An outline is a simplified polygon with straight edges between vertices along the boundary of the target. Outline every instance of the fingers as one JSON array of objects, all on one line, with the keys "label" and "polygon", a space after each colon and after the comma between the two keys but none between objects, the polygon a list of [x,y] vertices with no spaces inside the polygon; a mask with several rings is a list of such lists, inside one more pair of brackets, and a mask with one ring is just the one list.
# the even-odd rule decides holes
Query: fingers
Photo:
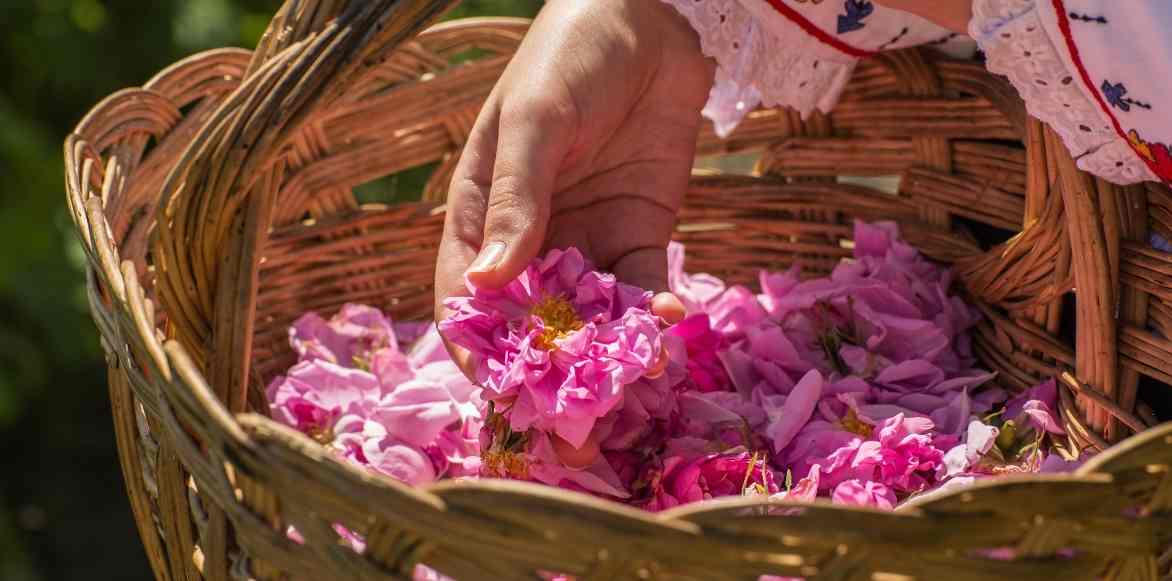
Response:
[{"label": "fingers", "polygon": [[972,17],[972,0],[939,0],[935,2],[923,2],[919,0],[877,0],[875,3],[891,8],[908,12],[919,16],[960,34],[967,34],[968,25]]},{"label": "fingers", "polygon": [[[554,228],[559,230],[551,237],[554,247],[573,246],[590,249],[591,255],[603,265],[610,264],[609,270],[622,282],[655,292],[651,307],[652,312],[670,325],[680,322],[686,315],[686,309],[680,300],[669,292],[667,255],[666,246],[674,228],[675,214],[670,208],[636,202],[633,196],[621,204],[607,203],[588,209],[580,216],[585,222],[560,220],[553,221]],[[597,237],[582,235],[594,231],[591,224],[606,224],[601,230],[605,235]]]},{"label": "fingers", "polygon": [[[686,316],[686,309],[680,300],[673,294],[669,292],[661,292],[652,298],[651,313],[661,318],[666,325],[674,325],[682,321]],[[646,372],[646,378],[655,379],[663,375],[666,371],[671,359],[666,342],[662,347],[661,352],[653,366]]]},{"label": "fingers", "polygon": [[615,262],[612,268],[613,272],[619,281],[646,289],[656,293],[663,293],[669,290],[667,278],[667,261],[666,248],[657,246],[645,246],[626,253]]},{"label": "fingers", "polygon": [[673,325],[683,320],[687,314],[686,309],[682,302],[673,294],[669,292],[662,292],[653,297],[651,310],[653,314],[661,318],[669,325]]},{"label": "fingers", "polygon": [[648,379],[654,380],[664,375],[670,362],[670,356],[665,345],[661,350],[657,358],[652,367],[648,369],[644,376]]},{"label": "fingers", "polygon": [[550,215],[551,198],[559,169],[569,149],[572,134],[571,119],[568,109],[549,99],[522,99],[515,104],[506,103],[502,108],[492,181],[484,219],[483,243],[476,258],[467,271],[468,280],[477,285],[492,288],[499,288],[517,276],[539,253],[544,243]]},{"label": "fingers", "polygon": [[[493,92],[477,120],[453,177],[436,268],[435,286],[437,322],[448,314],[442,302],[449,297],[466,294],[465,277],[478,286],[498,288],[517,276],[540,252],[548,223],[550,203],[558,168],[569,146],[571,130],[560,110],[544,102],[523,101],[524,106],[503,106]],[[448,349],[454,360],[470,378],[474,377],[474,364],[468,352],[448,343]]]},{"label": "fingers", "polygon": [[466,294],[464,274],[482,246],[485,216],[495,160],[500,108],[494,92],[477,118],[453,175],[446,206],[444,230],[438,253],[435,277],[435,315],[438,322],[446,313],[443,303],[448,297]]},{"label": "fingers", "polygon": [[[434,285],[435,303],[434,317],[437,323],[449,314],[443,302],[448,298],[468,293],[464,281],[464,273],[476,256],[481,245],[485,211],[495,157],[499,111],[496,99],[490,96],[471,132],[453,176],[446,209],[444,230],[438,252]],[[475,364],[470,353],[443,338],[444,343],[454,362],[470,380],[476,381]]]},{"label": "fingers", "polygon": [[464,375],[471,381],[477,383],[477,362],[471,353],[467,350],[454,344],[441,335],[441,338],[452,360]]},{"label": "fingers", "polygon": [[[686,309],[680,300],[668,291],[666,249],[658,247],[646,247],[627,254],[615,264],[614,273],[621,281],[639,286],[657,293],[652,299],[651,308],[652,313],[660,318],[668,325],[673,325],[683,320],[686,315]],[[646,378],[655,379],[663,375],[669,363],[669,356],[665,346],[656,361],[646,373]]]}]

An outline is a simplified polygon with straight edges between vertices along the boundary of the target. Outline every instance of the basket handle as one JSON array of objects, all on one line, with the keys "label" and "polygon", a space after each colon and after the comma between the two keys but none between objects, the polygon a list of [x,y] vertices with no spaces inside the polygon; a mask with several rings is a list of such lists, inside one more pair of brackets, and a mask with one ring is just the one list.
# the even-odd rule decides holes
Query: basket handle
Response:
[{"label": "basket handle", "polygon": [[455,4],[457,0],[287,0],[274,18],[258,46],[244,80],[198,133],[168,176],[160,195],[152,251],[159,299],[168,318],[167,334],[180,341],[209,380],[216,394],[234,411],[244,410],[249,382],[253,327],[258,284],[258,265],[285,174],[283,159],[289,143],[313,117],[327,108],[355,82]]}]

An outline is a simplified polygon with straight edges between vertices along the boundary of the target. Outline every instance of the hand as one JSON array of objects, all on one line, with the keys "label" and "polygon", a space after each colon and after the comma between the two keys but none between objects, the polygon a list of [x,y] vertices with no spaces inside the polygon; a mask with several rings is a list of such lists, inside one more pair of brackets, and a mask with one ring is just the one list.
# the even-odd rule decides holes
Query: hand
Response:
[{"label": "hand", "polygon": [[[465,292],[464,274],[477,285],[496,289],[514,278],[545,249],[574,246],[624,282],[659,292],[667,291],[666,250],[692,167],[702,108],[712,84],[715,64],[701,54],[696,33],[671,7],[657,0],[550,0],[543,9],[489,97],[474,126],[452,181],[436,273],[437,318],[444,316],[443,299]],[[672,295],[661,294],[654,300],[653,311],[670,322],[683,318],[683,306]],[[453,350],[458,362],[466,359]]]},{"label": "hand", "polygon": [[922,0],[874,0],[877,4],[914,14],[960,34],[967,34],[968,25],[972,17],[972,0],[938,0],[929,2]]}]

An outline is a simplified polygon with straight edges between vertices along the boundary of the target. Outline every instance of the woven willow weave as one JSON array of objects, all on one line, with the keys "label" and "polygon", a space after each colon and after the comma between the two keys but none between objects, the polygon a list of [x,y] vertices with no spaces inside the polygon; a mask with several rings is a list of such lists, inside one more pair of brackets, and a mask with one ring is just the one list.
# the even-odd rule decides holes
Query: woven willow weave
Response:
[{"label": "woven willow weave", "polygon": [[[1075,474],[998,480],[884,513],[855,508],[729,499],[651,514],[561,490],[514,482],[442,483],[414,490],[340,462],[318,444],[267,419],[262,385],[292,362],[285,329],[303,311],[331,312],[347,301],[370,303],[402,319],[427,319],[444,190],[479,107],[527,28],[523,20],[487,19],[446,23],[417,34],[452,3],[417,0],[289,0],[255,52],[217,49],[181,61],[142,86],[112,95],[86,117],[66,142],[67,201],[89,260],[89,299],[108,354],[110,391],[126,484],[144,545],[158,579],[403,579],[421,562],[459,579],[536,579],[538,570],[564,572],[581,579],[756,579],[761,573],[822,579],[1158,579],[1169,567],[1172,532],[1172,424],[1157,427],[1136,386],[1172,384],[1172,257],[1147,248],[1148,233],[1172,234],[1172,197],[1164,186],[1115,187],[1080,172],[1054,135],[1027,115],[1013,90],[976,64],[905,50],[863,62],[836,112],[803,120],[788,110],[755,111],[728,142],[702,135],[701,155],[761,152],[758,176],[696,175],[680,220],[677,237],[688,244],[689,268],[750,284],[757,270],[797,264],[819,276],[848,254],[852,219],[898,220],[908,240],[933,258],[956,266],[964,289],[986,316],[973,339],[981,361],[1006,389],[1021,389],[1049,376],[1061,376],[1061,414],[1075,446],[1105,451]],[[437,163],[422,204],[360,206],[352,189],[384,175]],[[897,196],[846,183],[835,176],[901,176]],[[969,232],[989,227],[1017,234],[1001,246],[984,251]],[[359,555],[337,541],[335,522],[365,536],[369,548]],[[1014,546],[1027,558],[1004,562],[980,558],[974,548]],[[287,538],[290,524],[306,539],[302,545]]]}]

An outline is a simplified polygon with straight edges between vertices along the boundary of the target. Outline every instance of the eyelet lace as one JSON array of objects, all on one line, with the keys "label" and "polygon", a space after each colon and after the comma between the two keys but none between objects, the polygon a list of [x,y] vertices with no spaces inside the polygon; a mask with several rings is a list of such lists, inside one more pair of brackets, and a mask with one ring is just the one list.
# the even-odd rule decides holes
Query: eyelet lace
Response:
[{"label": "eyelet lace", "polygon": [[1120,137],[1093,100],[1084,93],[1076,72],[1070,69],[1045,30],[1033,0],[976,0],[973,7],[974,16],[969,30],[987,56],[986,66],[990,71],[1006,76],[1024,98],[1029,113],[1055,130],[1076,159],[1080,168],[1117,184],[1128,184],[1157,179],[1150,169],[1134,152],[1124,138]]},{"label": "eyelet lace", "polygon": [[764,29],[756,17],[737,0],[664,0],[684,16],[698,33],[704,54],[715,59],[718,66],[716,77],[704,115],[713,121],[718,135],[726,137],[744,117],[759,105],[791,107],[806,116],[816,108],[825,111],[831,110],[849,81],[858,59],[842,54],[828,54],[827,48],[791,21],[781,28]]}]

